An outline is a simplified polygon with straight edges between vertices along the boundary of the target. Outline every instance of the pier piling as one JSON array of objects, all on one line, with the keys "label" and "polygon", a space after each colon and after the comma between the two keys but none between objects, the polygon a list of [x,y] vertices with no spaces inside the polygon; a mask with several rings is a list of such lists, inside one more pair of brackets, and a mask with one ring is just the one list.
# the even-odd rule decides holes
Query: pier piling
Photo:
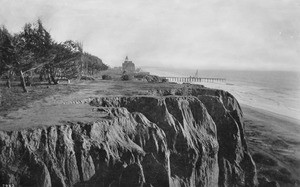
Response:
[{"label": "pier piling", "polygon": [[227,80],[224,78],[211,78],[195,77],[166,77],[166,79],[170,82],[180,82],[184,83],[199,82],[224,82]]}]

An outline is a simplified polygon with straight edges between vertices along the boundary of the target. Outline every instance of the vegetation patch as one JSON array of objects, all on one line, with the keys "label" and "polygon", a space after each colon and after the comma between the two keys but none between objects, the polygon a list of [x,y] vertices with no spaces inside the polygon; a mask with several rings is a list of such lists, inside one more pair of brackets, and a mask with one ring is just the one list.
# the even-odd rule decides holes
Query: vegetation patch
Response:
[{"label": "vegetation patch", "polygon": [[133,75],[125,74],[123,76],[122,74],[121,80],[126,81],[133,80]]},{"label": "vegetation patch", "polygon": [[[30,87],[28,87],[28,91],[27,93],[23,93],[21,87],[13,84],[11,88],[2,87],[1,89],[0,106],[0,116],[4,116],[4,117],[12,111],[15,111],[21,108],[27,107],[29,103],[31,103],[37,100],[40,100],[55,94],[67,95],[77,91],[83,88],[84,87],[80,85],[68,84],[61,84],[49,86],[45,84],[34,85]],[[3,81],[2,83],[0,86],[3,86]]]},{"label": "vegetation patch", "polygon": [[109,75],[102,75],[102,79],[105,80],[112,80],[112,77]]},{"label": "vegetation patch", "polygon": [[11,87],[11,82],[18,77],[23,92],[28,92],[27,86],[31,86],[33,84],[33,80],[38,77],[39,82],[48,81],[48,84],[58,84],[59,80],[64,79],[79,78],[83,76],[89,77],[102,70],[108,69],[108,66],[103,63],[101,59],[83,51],[83,45],[79,42],[68,40],[64,42],[57,42],[52,39],[51,35],[44,26],[41,20],[39,20],[35,23],[26,23],[21,32],[13,34],[9,33],[5,26],[0,27],[0,79],[6,81],[5,85],[9,88]]}]

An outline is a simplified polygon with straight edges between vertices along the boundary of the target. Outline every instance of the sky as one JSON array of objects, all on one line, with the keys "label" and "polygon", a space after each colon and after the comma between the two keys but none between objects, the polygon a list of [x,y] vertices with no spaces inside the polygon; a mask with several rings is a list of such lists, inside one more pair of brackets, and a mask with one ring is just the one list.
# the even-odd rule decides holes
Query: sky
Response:
[{"label": "sky", "polygon": [[25,23],[33,22],[40,18],[55,40],[61,42],[70,39],[82,42],[85,51],[97,56],[111,67],[120,66],[126,55],[139,67],[147,66],[154,67],[162,67],[194,69],[259,70],[269,70],[300,71],[300,0],[294,0],[167,0],[105,0],[0,0],[0,25],[4,25],[13,33],[20,32]]}]

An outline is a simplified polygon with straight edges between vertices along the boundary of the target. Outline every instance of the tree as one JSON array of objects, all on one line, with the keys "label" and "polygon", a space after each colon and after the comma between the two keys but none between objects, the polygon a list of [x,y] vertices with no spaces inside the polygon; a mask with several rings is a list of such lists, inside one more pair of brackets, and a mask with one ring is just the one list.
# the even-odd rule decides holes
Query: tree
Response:
[{"label": "tree", "polygon": [[82,49],[81,45],[79,43],[69,40],[63,43],[53,43],[51,50],[49,52],[53,58],[46,64],[42,67],[41,72],[42,73],[46,73],[47,75],[48,81],[50,85],[52,81],[54,84],[58,84],[57,76],[63,76],[68,78],[72,78],[80,75],[82,62],[81,64]]},{"label": "tree", "polygon": [[11,35],[4,26],[0,28],[0,76],[7,75],[7,80],[10,86],[9,80],[12,74],[20,76],[20,81],[24,92],[27,92],[24,76],[26,74],[34,72],[40,74],[40,78],[47,77],[49,84],[53,83],[58,84],[57,76],[64,76],[70,78],[76,77],[80,79],[82,73],[93,74],[97,71],[109,68],[98,58],[87,53],[83,53],[83,48],[81,43],[70,40],[62,43],[56,43],[51,37],[50,33],[45,29],[41,20],[37,20],[34,24],[26,23],[22,31],[17,34]]},{"label": "tree", "polygon": [[55,58],[55,54],[51,53],[51,50],[53,46],[53,41],[50,34],[44,27],[40,19],[35,24],[28,23],[26,24],[21,32],[12,36],[3,25],[0,29],[0,75],[3,76],[3,75],[7,77],[7,84],[10,88],[10,78],[13,73],[20,76],[20,81],[24,92],[27,92],[24,76],[26,72],[39,68],[53,60]]},{"label": "tree", "polygon": [[74,54],[76,54],[78,58],[76,59],[75,63],[77,68],[73,68],[73,72],[75,69],[77,76],[76,74],[77,79],[81,79],[81,78],[83,71],[83,47],[82,43],[73,41],[72,40],[68,40],[64,42],[63,45]]},{"label": "tree", "polygon": [[15,58],[15,54],[14,47],[12,43],[12,37],[5,27],[3,25],[0,29],[0,77],[4,75],[6,76],[6,80],[7,80],[6,84],[10,89],[11,85],[10,81],[12,74],[13,76],[13,68],[12,64],[14,64],[16,59]]},{"label": "tree", "polygon": [[49,33],[43,26],[41,20],[39,20],[34,24],[26,23],[22,32],[14,36],[14,45],[16,53],[16,61],[13,65],[16,72],[20,77],[21,85],[25,93],[27,92],[26,85],[24,77],[24,73],[31,71],[46,64],[54,58],[50,53],[52,46],[53,42]]},{"label": "tree", "polygon": [[83,59],[82,57],[83,63],[83,72],[88,75],[92,75],[99,71],[108,69],[108,66],[103,63],[101,59],[95,56],[85,52],[84,54],[83,52]]}]

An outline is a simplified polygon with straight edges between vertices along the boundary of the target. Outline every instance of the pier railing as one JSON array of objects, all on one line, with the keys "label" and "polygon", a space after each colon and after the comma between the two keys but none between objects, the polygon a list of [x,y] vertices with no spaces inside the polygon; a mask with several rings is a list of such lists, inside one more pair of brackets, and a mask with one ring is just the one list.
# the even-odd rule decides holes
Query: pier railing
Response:
[{"label": "pier railing", "polygon": [[224,82],[227,80],[224,78],[211,78],[189,77],[166,77],[166,79],[170,82],[181,82],[185,83],[196,82]]}]

